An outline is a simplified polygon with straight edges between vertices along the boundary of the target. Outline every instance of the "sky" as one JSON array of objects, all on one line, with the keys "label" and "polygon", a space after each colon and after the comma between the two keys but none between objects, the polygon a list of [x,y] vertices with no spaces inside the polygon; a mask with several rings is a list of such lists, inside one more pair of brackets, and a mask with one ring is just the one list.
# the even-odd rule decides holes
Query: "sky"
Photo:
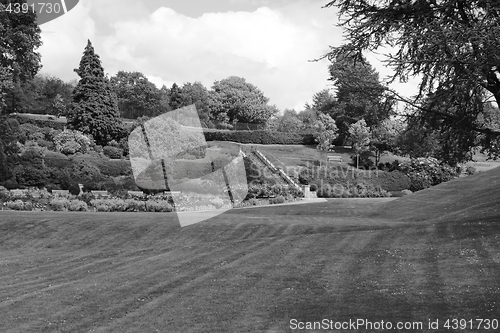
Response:
[{"label": "sky", "polygon": [[[73,70],[78,67],[84,49],[89,38],[100,58],[105,71],[111,77],[119,71],[140,72],[159,87],[198,81],[209,89],[213,83],[231,76],[243,77],[248,82],[258,87],[270,101],[280,109],[293,108],[300,112],[306,103],[311,103],[314,94],[324,89],[333,89],[328,72],[328,60],[314,61],[329,51],[329,46],[339,46],[342,42],[342,29],[336,26],[337,14],[335,8],[321,8],[329,1],[323,0],[116,0],[80,0],[79,4],[66,14],[41,26],[43,44],[38,50],[42,56],[42,73],[53,75],[67,81],[79,78]],[[381,78],[391,74],[390,70],[380,62],[378,56],[368,55],[368,59],[379,72]],[[397,84],[392,87],[404,93],[410,91],[415,84],[410,83],[405,85]]]}]

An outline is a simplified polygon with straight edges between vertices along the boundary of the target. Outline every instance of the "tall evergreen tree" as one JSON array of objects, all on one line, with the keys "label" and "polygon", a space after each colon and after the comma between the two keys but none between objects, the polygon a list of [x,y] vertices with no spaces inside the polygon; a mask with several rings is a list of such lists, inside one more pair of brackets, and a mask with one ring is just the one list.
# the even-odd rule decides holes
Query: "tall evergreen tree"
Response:
[{"label": "tall evergreen tree", "polygon": [[74,90],[73,94],[72,109],[68,116],[68,127],[72,129],[76,129],[86,134],[91,134],[94,138],[97,144],[105,145],[113,139],[117,139],[121,132],[122,127],[119,118],[119,112],[117,98],[112,89],[110,82],[106,77],[99,57],[94,51],[94,49],[89,39],[80,62],[79,68],[74,70],[81,78]]},{"label": "tall evergreen tree", "polygon": [[[14,1],[8,0],[0,0],[0,112],[5,108],[5,98],[15,99],[15,88],[34,77],[41,67],[40,61],[41,57],[35,50],[43,44],[40,35],[41,31],[36,21],[36,14],[28,10],[27,12],[11,13],[6,11],[7,5]],[[15,107],[15,103],[11,103],[12,108],[8,111],[12,112],[16,111]],[[26,0],[15,1],[21,4],[27,3]]]}]

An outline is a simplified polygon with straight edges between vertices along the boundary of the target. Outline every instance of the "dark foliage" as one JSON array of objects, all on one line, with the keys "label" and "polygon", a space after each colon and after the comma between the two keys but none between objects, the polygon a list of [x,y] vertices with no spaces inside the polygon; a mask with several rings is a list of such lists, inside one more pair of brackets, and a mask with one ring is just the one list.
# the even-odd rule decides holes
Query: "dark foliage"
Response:
[{"label": "dark foliage", "polygon": [[277,144],[290,145],[294,144],[301,145],[311,145],[315,144],[314,134],[308,133],[287,133],[261,130],[259,131],[204,131],[206,141],[229,141],[241,143],[268,144]]},{"label": "dark foliage", "polygon": [[68,116],[68,127],[72,129],[76,129],[86,134],[91,134],[95,140],[96,143],[103,146],[113,139],[121,139],[123,130],[119,118],[118,102],[115,94],[108,79],[105,76],[99,57],[95,52],[89,40],[81,60],[79,68],[74,70],[81,78],[74,90],[73,95],[72,109]]}]

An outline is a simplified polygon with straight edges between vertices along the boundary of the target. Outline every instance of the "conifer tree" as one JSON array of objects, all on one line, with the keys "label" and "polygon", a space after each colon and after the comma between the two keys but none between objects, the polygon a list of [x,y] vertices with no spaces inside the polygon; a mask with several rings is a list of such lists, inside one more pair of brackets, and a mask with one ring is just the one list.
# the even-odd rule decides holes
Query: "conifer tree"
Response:
[{"label": "conifer tree", "polygon": [[121,123],[119,119],[119,112],[117,98],[112,89],[111,85],[104,72],[99,56],[94,51],[94,49],[89,39],[80,62],[79,68],[74,70],[81,78],[74,90],[71,111],[68,117],[68,127],[92,135],[97,144],[105,146],[110,140],[118,139],[121,132]]}]

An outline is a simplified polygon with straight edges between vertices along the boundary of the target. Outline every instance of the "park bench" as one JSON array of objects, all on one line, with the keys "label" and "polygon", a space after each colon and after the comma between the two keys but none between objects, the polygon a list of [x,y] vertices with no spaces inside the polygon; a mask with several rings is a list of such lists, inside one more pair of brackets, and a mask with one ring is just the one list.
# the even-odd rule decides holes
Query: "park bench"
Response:
[{"label": "park bench", "polygon": [[90,192],[98,198],[101,197],[106,198],[110,196],[110,194],[106,191],[95,191],[93,190]]},{"label": "park bench", "polygon": [[56,197],[68,197],[70,195],[69,190],[52,190],[52,194]]},{"label": "park bench", "polygon": [[342,157],[340,156],[327,156],[327,162],[342,163]]}]

